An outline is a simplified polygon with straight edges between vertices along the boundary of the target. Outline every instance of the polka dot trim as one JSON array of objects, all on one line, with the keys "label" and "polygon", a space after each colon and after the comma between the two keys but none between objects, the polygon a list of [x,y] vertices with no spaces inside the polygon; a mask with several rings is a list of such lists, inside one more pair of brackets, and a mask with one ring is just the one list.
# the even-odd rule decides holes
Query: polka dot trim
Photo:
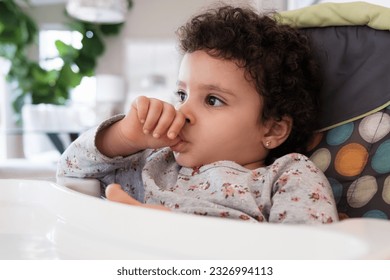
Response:
[{"label": "polka dot trim", "polygon": [[354,181],[350,186],[348,190],[347,196],[348,202],[351,207],[358,208],[363,206],[367,204],[372,198],[378,190],[377,182],[376,181],[375,177],[371,176],[364,176]]},{"label": "polka dot trim", "polygon": [[390,176],[389,176],[385,179],[384,183],[382,195],[384,202],[390,205]]},{"label": "polka dot trim", "polygon": [[377,150],[372,160],[372,168],[377,172],[382,174],[390,172],[390,139],[381,144]]},{"label": "polka dot trim", "polygon": [[361,173],[367,162],[368,153],[365,147],[359,144],[355,143],[351,143],[344,146],[340,149],[336,155],[335,162],[335,168],[338,173],[344,176],[356,176]]},{"label": "polka dot trim", "polygon": [[320,148],[322,149],[319,149],[312,154],[311,159],[317,166],[322,172],[325,172],[328,168],[331,162],[332,157],[330,152],[329,150],[325,148]]},{"label": "polka dot trim", "polygon": [[354,123],[352,122],[340,126],[335,128],[331,130],[327,133],[326,140],[328,144],[333,146],[335,145],[339,145],[345,142],[351,135],[354,129]]},{"label": "polka dot trim", "polygon": [[369,143],[375,143],[380,140],[387,135],[390,131],[390,118],[389,114],[378,112],[366,117],[362,120],[359,126],[359,133],[364,140]]},{"label": "polka dot trim", "polygon": [[340,182],[333,178],[328,178],[330,184],[332,188],[333,193],[336,203],[339,203],[342,196],[343,188],[342,184]]},{"label": "polka dot trim", "polygon": [[365,218],[372,218],[385,219],[385,220],[390,218],[382,211],[378,210],[369,210],[371,211],[367,211],[363,216]]}]

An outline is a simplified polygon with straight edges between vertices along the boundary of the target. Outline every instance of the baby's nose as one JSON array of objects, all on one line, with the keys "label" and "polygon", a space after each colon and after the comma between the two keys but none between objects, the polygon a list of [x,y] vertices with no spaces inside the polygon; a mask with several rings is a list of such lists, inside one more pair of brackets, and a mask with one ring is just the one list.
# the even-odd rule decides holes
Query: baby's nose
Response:
[{"label": "baby's nose", "polygon": [[184,114],[185,118],[186,124],[191,124],[191,125],[195,124],[195,115],[190,105],[186,103],[184,103],[178,108],[178,112],[179,111]]},{"label": "baby's nose", "polygon": [[195,124],[195,119],[194,115],[186,113],[184,113],[185,117],[186,124],[191,124],[191,125]]}]

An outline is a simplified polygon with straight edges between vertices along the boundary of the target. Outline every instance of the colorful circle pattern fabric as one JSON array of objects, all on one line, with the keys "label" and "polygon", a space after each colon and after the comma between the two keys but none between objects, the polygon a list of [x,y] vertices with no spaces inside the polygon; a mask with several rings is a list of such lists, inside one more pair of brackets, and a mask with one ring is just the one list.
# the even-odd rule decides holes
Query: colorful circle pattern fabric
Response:
[{"label": "colorful circle pattern fabric", "polygon": [[311,151],[311,159],[326,175],[332,187],[339,213],[341,219],[356,217],[390,219],[390,105],[389,107],[358,120],[342,125],[322,133],[324,135],[317,135],[316,139],[322,139]]}]

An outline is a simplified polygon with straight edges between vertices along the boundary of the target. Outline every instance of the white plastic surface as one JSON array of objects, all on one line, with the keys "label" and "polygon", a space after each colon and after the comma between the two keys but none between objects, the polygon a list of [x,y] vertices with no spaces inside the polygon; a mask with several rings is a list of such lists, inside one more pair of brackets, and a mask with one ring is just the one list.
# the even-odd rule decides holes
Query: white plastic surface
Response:
[{"label": "white plastic surface", "polygon": [[386,221],[357,219],[324,226],[284,225],[268,224],[251,224],[239,221],[165,212],[129,206],[111,202],[79,193],[48,181],[20,180],[0,180],[0,259],[347,259],[390,258],[390,246],[388,240],[390,229],[390,222]]}]

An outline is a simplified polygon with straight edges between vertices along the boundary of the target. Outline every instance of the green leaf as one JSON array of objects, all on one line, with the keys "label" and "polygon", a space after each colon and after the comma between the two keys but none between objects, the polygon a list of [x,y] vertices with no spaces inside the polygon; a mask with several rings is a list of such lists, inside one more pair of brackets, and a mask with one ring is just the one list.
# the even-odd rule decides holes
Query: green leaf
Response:
[{"label": "green leaf", "polygon": [[56,99],[55,104],[60,105],[64,105],[69,98],[69,90],[68,88],[56,87],[55,90],[55,95]]},{"label": "green leaf", "polygon": [[5,29],[5,24],[0,21],[0,36],[1,34]]},{"label": "green leaf", "polygon": [[11,43],[2,43],[4,44],[0,44],[0,56],[10,60],[12,60],[15,56],[17,52],[17,46]]},{"label": "green leaf", "polygon": [[38,28],[34,21],[29,17],[27,15],[24,19],[25,25],[26,23],[26,28],[28,37],[26,41],[27,44],[34,43],[34,42],[37,43],[38,35]]},{"label": "green leaf", "polygon": [[66,44],[63,42],[59,40],[58,39],[55,43],[55,45],[59,53],[59,56],[63,59],[64,63],[72,63],[78,56],[79,50],[70,45]]},{"label": "green leaf", "polygon": [[90,57],[91,56],[87,56],[83,53],[80,53],[78,58],[75,61],[75,63],[79,69],[80,73],[86,74],[88,77],[88,73],[93,73],[96,66],[96,58]]},{"label": "green leaf", "polygon": [[8,42],[13,42],[17,44],[27,44],[31,43],[37,34],[37,29],[36,25],[32,19],[17,5],[12,1],[0,1],[0,21],[3,26],[2,30],[0,33],[0,40]]},{"label": "green leaf", "polygon": [[25,101],[26,93],[21,91],[19,92],[18,93],[17,91],[13,93],[17,96],[13,99],[12,106],[15,112],[21,112],[21,110],[23,106]]},{"label": "green leaf", "polygon": [[123,26],[123,23],[119,23],[121,24],[104,24],[100,25],[99,30],[100,28],[101,33],[105,35],[115,35],[119,34],[120,31]]},{"label": "green leaf", "polygon": [[28,80],[29,67],[17,67],[16,65],[12,65],[10,71],[11,72],[10,74],[16,77],[23,78],[27,78]]},{"label": "green leaf", "polygon": [[81,33],[82,34],[84,34],[86,29],[86,27],[85,23],[80,21],[73,20],[69,22],[68,21],[67,25],[71,31],[72,30],[77,31]]},{"label": "green leaf", "polygon": [[43,69],[37,64],[35,64],[33,68],[32,66],[31,73],[31,74],[35,82],[39,84],[49,85],[50,86],[55,84],[59,74],[58,70],[55,70],[47,71]]},{"label": "green leaf", "polygon": [[17,15],[20,14],[20,8],[13,3],[9,3],[13,1],[0,1],[0,12],[1,10],[0,16],[1,14],[0,20],[5,26],[6,30],[7,29],[11,28],[17,24],[17,19],[18,21]]},{"label": "green leaf", "polygon": [[95,30],[87,30],[82,41],[83,48],[80,51],[83,55],[95,58],[103,54],[104,52],[104,45],[103,41]]},{"label": "green leaf", "polygon": [[71,67],[68,63],[65,63],[61,70],[60,71],[59,76],[57,82],[59,85],[68,86],[72,88],[73,88],[79,85],[81,81],[82,77],[82,75],[73,71]]}]

